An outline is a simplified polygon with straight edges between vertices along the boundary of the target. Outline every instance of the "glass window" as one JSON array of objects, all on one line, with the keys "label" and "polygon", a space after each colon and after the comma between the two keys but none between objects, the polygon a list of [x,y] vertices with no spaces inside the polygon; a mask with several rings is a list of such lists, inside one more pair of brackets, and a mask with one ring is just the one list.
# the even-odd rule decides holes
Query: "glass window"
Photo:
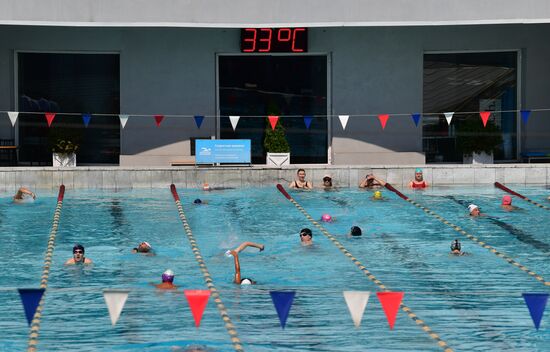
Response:
[{"label": "glass window", "polygon": [[[119,96],[119,54],[68,54],[46,53],[18,53],[18,77],[19,117],[19,163],[26,164],[52,165],[51,144],[60,139],[73,139],[80,145],[77,155],[77,164],[119,164],[120,142],[119,117],[115,116],[100,116],[95,114],[118,114],[120,109]],[[51,128],[48,128],[43,112],[69,113],[69,115],[56,115]],[[89,126],[85,128],[81,113],[91,113],[92,117]],[[39,112],[39,114],[25,114],[25,112]]]},{"label": "glass window", "polygon": [[[327,120],[325,116],[327,112],[327,56],[257,56],[219,56],[219,83],[221,139],[251,139],[252,163],[265,163],[265,151],[263,145],[265,130],[268,126],[267,115],[272,114],[282,116],[279,121],[286,130],[286,136],[291,148],[291,163],[328,163]],[[236,131],[233,131],[228,115],[241,115]],[[313,119],[309,130],[305,127],[304,115],[324,115]]]},{"label": "glass window", "polygon": [[[501,131],[503,142],[494,152],[494,160],[516,160],[517,142],[517,113],[511,110],[517,110],[517,52],[485,52],[477,53],[424,54],[423,93],[423,147],[427,162],[462,162],[462,153],[457,146],[457,138],[461,133],[461,126],[466,126],[466,122],[475,119],[481,121],[478,111],[498,111],[491,114],[491,119]],[[450,127],[442,112],[462,112],[467,114],[455,114]]]}]

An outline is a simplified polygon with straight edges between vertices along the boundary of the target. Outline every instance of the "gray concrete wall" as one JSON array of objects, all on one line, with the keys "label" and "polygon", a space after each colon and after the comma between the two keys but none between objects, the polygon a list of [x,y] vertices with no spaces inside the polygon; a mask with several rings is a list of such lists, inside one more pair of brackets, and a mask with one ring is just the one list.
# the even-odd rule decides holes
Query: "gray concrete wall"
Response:
[{"label": "gray concrete wall", "polygon": [[[166,117],[160,128],[156,128],[152,117],[131,117],[125,129],[121,131],[121,164],[129,166],[141,165],[166,166],[170,161],[189,158],[190,150],[189,137],[215,137],[216,91],[216,53],[239,53],[239,29],[139,28],[85,28],[0,26],[0,110],[14,110],[13,54],[15,50],[34,51],[120,52],[121,80],[121,114],[187,114],[184,118]],[[312,28],[309,35],[309,52],[329,54],[331,62],[330,92],[332,99],[330,110],[334,115],[349,114],[409,113],[422,111],[422,81],[423,53],[427,51],[475,51],[521,49],[523,53],[521,91],[524,108],[547,108],[550,104],[550,46],[546,45],[550,34],[550,25],[502,25],[496,26],[386,27],[378,28]],[[352,164],[423,163],[421,127],[416,128],[409,116],[392,116],[383,132],[376,117],[352,116],[344,132],[336,116],[331,119],[333,163],[339,165]],[[534,114],[523,131],[524,149],[549,149],[550,120],[546,111]],[[0,118],[0,138],[13,134],[8,118],[4,113]],[[197,114],[208,115],[199,131],[191,116]]]},{"label": "gray concrete wall", "polygon": [[286,26],[290,24],[327,27],[348,25],[379,26],[451,24],[518,23],[548,23],[550,18],[550,6],[547,0],[482,0],[387,0],[383,1],[375,0],[280,0],[276,1],[256,0],[205,0],[201,1],[187,0],[78,0],[0,0],[0,23],[14,24],[100,26],[105,25],[140,26],[234,27],[259,26]]},{"label": "gray concrete wall", "polygon": [[[38,189],[55,190],[63,183],[68,189],[117,189],[140,188],[167,188],[172,182],[179,188],[201,188],[203,182],[208,182],[211,187],[230,187],[234,188],[255,187],[272,187],[279,182],[286,186],[295,178],[296,168],[278,169],[269,169],[261,167],[243,168],[157,168],[153,169],[106,167],[82,167],[67,169],[36,167],[34,168],[0,168],[0,192],[12,193],[22,186]],[[423,166],[425,181],[434,186],[472,184],[490,186],[496,181],[511,184],[550,185],[550,164],[509,164],[507,165],[453,165]],[[321,184],[322,177],[326,174],[332,175],[334,187],[356,187],[367,174],[372,173],[399,188],[407,187],[408,182],[414,177],[414,169],[420,165],[394,166],[390,165],[373,167],[364,165],[349,167],[318,167],[304,166],[308,179],[318,188]]]}]

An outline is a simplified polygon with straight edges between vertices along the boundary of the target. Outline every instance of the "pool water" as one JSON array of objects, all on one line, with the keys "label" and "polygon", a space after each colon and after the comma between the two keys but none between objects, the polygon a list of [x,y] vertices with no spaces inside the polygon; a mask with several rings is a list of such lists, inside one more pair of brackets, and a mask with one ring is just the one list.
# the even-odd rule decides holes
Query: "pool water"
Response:
[{"label": "pool water", "polygon": [[[403,312],[399,311],[394,330],[390,330],[380,304],[374,293],[379,289],[285,198],[273,187],[205,192],[179,189],[185,214],[209,271],[246,351],[442,351],[438,344]],[[38,350],[123,351],[183,351],[189,345],[205,345],[209,351],[233,351],[233,346],[214,302],[210,301],[204,313],[200,328],[196,329],[185,298],[181,292],[159,292],[150,284],[159,283],[162,272],[170,267],[176,274],[174,283],[185,289],[207,289],[192,252],[170,191],[166,189],[120,191],[66,190],[39,336]],[[383,191],[386,201],[373,201],[371,192],[353,189],[341,189],[336,191],[290,192],[316,220],[324,213],[330,213],[337,221],[322,225],[332,234],[389,289],[405,292],[404,303],[455,351],[546,351],[550,345],[549,318],[547,313],[536,332],[521,295],[522,292],[548,292],[548,288],[530,276],[461,235],[448,226],[387,191]],[[550,275],[547,229],[550,212],[518,199],[513,200],[519,211],[506,213],[499,206],[503,192],[489,187],[440,187],[423,191],[404,191],[408,196],[513,258],[549,281]],[[39,197],[34,204],[12,205],[8,194],[0,195],[0,230],[3,248],[0,265],[0,350],[10,351],[26,349],[29,331],[16,288],[38,287],[57,195],[53,192],[37,192]],[[223,255],[227,249],[234,248],[244,240],[265,244],[265,252],[248,249],[240,255],[243,276],[258,280],[258,285],[241,287],[233,284],[233,260]],[[102,294],[105,288],[125,288],[131,291],[118,324],[112,328]],[[360,328],[355,328],[342,295],[343,290],[372,291]],[[296,295],[285,329],[281,328],[269,294],[269,290],[296,290]],[[95,261],[92,266],[63,266],[71,255],[74,242],[86,246],[86,256]],[[546,205],[547,189],[515,186],[515,190]],[[149,241],[155,249],[157,256],[145,256],[129,252],[141,241]],[[491,217],[471,219],[467,214],[464,202],[474,202]],[[303,226],[313,229],[314,246],[300,246],[298,233]],[[454,257],[448,255],[451,240],[459,238],[468,256]],[[347,234],[353,224],[363,229],[362,238],[350,238]],[[195,197],[208,201],[206,205],[192,205]]]}]

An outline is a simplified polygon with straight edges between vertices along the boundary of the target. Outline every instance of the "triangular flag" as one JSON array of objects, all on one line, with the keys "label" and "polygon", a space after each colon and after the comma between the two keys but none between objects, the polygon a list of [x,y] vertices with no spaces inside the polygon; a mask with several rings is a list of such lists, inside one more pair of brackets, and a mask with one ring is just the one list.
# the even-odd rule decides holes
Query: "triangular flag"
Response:
[{"label": "triangular flag", "polygon": [[479,113],[483,123],[484,127],[486,127],[486,125],[491,114],[491,112],[487,111],[483,111]]},{"label": "triangular flag", "polygon": [[87,113],[85,114],[83,114],[82,117],[85,127],[88,127],[89,123],[91,119],[91,115]]},{"label": "triangular flag", "polygon": [[381,114],[377,116],[381,124],[383,130],[384,129],[385,129],[386,124],[389,118],[389,115],[387,114]]},{"label": "triangular flag", "polygon": [[7,112],[7,113],[12,125],[12,127],[14,127],[18,117],[19,112]]},{"label": "triangular flag", "polygon": [[415,114],[411,114],[411,116],[414,122],[416,127],[418,127],[419,119],[420,121],[421,114],[417,113],[413,113]]},{"label": "triangular flag", "polygon": [[154,115],[154,117],[157,127],[159,127],[161,123],[164,118],[164,115]]},{"label": "triangular flag", "polygon": [[529,110],[521,110],[521,116],[524,124],[526,124],[528,121],[531,111]]},{"label": "triangular flag", "polygon": [[402,300],[405,292],[377,292],[377,295],[380,302],[387,318],[390,328],[393,329],[397,314]]},{"label": "triangular flag", "polygon": [[549,293],[522,293],[523,297],[528,308],[532,319],[537,330],[539,329],[541,320],[547,303]]},{"label": "triangular flag", "polygon": [[184,290],[184,293],[187,299],[195,322],[195,326],[199,327],[203,313],[208,301],[210,294],[210,290]]},{"label": "triangular flag", "polygon": [[130,291],[128,290],[104,290],[103,293],[104,297],[109,313],[112,324],[113,327],[118,320],[120,316],[122,310],[124,306]]},{"label": "triangular flag", "polygon": [[447,112],[445,113],[444,114],[446,119],[448,123],[449,126],[453,117],[454,112]]},{"label": "triangular flag", "polygon": [[281,325],[284,330],[286,322],[290,309],[292,305],[295,294],[295,291],[270,291],[270,294],[278,315],[280,320]]},{"label": "triangular flag", "polygon": [[279,117],[280,116],[269,115],[271,116],[268,116],[269,121],[272,128],[272,130],[274,130],[277,124]]},{"label": "triangular flag", "polygon": [[370,292],[366,291],[342,291],[348,308],[352,317],[355,327],[357,328],[360,326],[362,317],[365,309],[367,305],[370,294]]},{"label": "triangular flag", "polygon": [[52,122],[55,117],[56,113],[45,113],[45,116],[47,121],[48,127],[51,127]]},{"label": "triangular flag", "polygon": [[240,118],[240,116],[229,116],[230,121],[234,131],[235,131],[235,130]]},{"label": "triangular flag", "polygon": [[204,117],[204,116],[199,115],[195,115],[194,118],[197,128],[201,129],[199,128],[201,127]]},{"label": "triangular flag", "polygon": [[349,117],[349,115],[339,115],[339,118],[343,129],[345,130]]},{"label": "triangular flag", "polygon": [[120,114],[119,117],[122,128],[124,129],[125,126],[128,120],[129,116],[129,115],[124,114]]},{"label": "triangular flag", "polygon": [[39,303],[46,289],[41,288],[39,289],[18,289],[25,313],[29,326],[30,326]]},{"label": "triangular flag", "polygon": [[304,122],[307,129],[309,129],[311,125],[311,123],[313,119],[313,117],[309,115],[305,115],[307,116],[304,116]]}]

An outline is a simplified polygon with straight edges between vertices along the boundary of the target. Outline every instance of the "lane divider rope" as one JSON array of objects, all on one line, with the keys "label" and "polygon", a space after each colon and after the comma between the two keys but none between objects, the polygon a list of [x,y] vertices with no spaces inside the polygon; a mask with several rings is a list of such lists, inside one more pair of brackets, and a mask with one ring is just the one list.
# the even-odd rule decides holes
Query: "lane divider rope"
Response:
[{"label": "lane divider rope", "polygon": [[239,352],[244,351],[242,344],[238,336],[236,329],[229,316],[226,308],[221,299],[218,291],[214,284],[211,276],[207,268],[196,241],[187,220],[176,188],[174,184],[171,184],[170,189],[177,207],[179,215],[196,260],[203,275],[206,285],[210,291],[212,297],[225,324],[225,327],[231,338],[234,350]]},{"label": "lane divider rope", "polygon": [[[316,227],[347,257],[366,275],[368,279],[377,285],[379,289],[385,292],[391,291],[379,280],[348,250],[316,220],[312,218],[302,206],[295,200],[291,197],[281,184],[277,184],[277,188],[281,193],[286,198]],[[438,346],[442,347],[445,352],[451,352],[454,350],[437,334],[407,306],[401,302],[401,308],[416,324],[420,326],[422,330],[428,334],[433,340],[437,341]]]},{"label": "lane divider rope", "polygon": [[544,205],[530,199],[516,192],[505,186],[499,182],[495,182],[494,185],[498,188],[506,192],[516,196],[540,208],[547,209],[545,210],[550,210],[550,207],[548,207]]},{"label": "lane divider rope", "polygon": [[[51,268],[52,258],[55,245],[55,240],[58,228],[65,191],[65,186],[61,185],[59,188],[57,203],[54,213],[53,220],[44,261],[43,272],[41,278],[40,288],[47,289],[50,270]],[[30,329],[27,352],[33,352],[37,351],[38,337],[39,335],[42,312],[45,302],[46,292],[45,290],[38,305],[32,320]]]},{"label": "lane divider rope", "polygon": [[518,268],[537,280],[546,286],[550,286],[550,282],[546,281],[543,277],[518,262],[509,256],[471,234],[467,232],[459,226],[452,223],[428,208],[418,203],[406,196],[387,182],[385,187],[396,194],[401,198],[425,212],[425,213],[434,217],[446,225],[452,228],[457,232],[471,240],[482,247],[490,251],[490,252],[503,259],[510,264]]}]

